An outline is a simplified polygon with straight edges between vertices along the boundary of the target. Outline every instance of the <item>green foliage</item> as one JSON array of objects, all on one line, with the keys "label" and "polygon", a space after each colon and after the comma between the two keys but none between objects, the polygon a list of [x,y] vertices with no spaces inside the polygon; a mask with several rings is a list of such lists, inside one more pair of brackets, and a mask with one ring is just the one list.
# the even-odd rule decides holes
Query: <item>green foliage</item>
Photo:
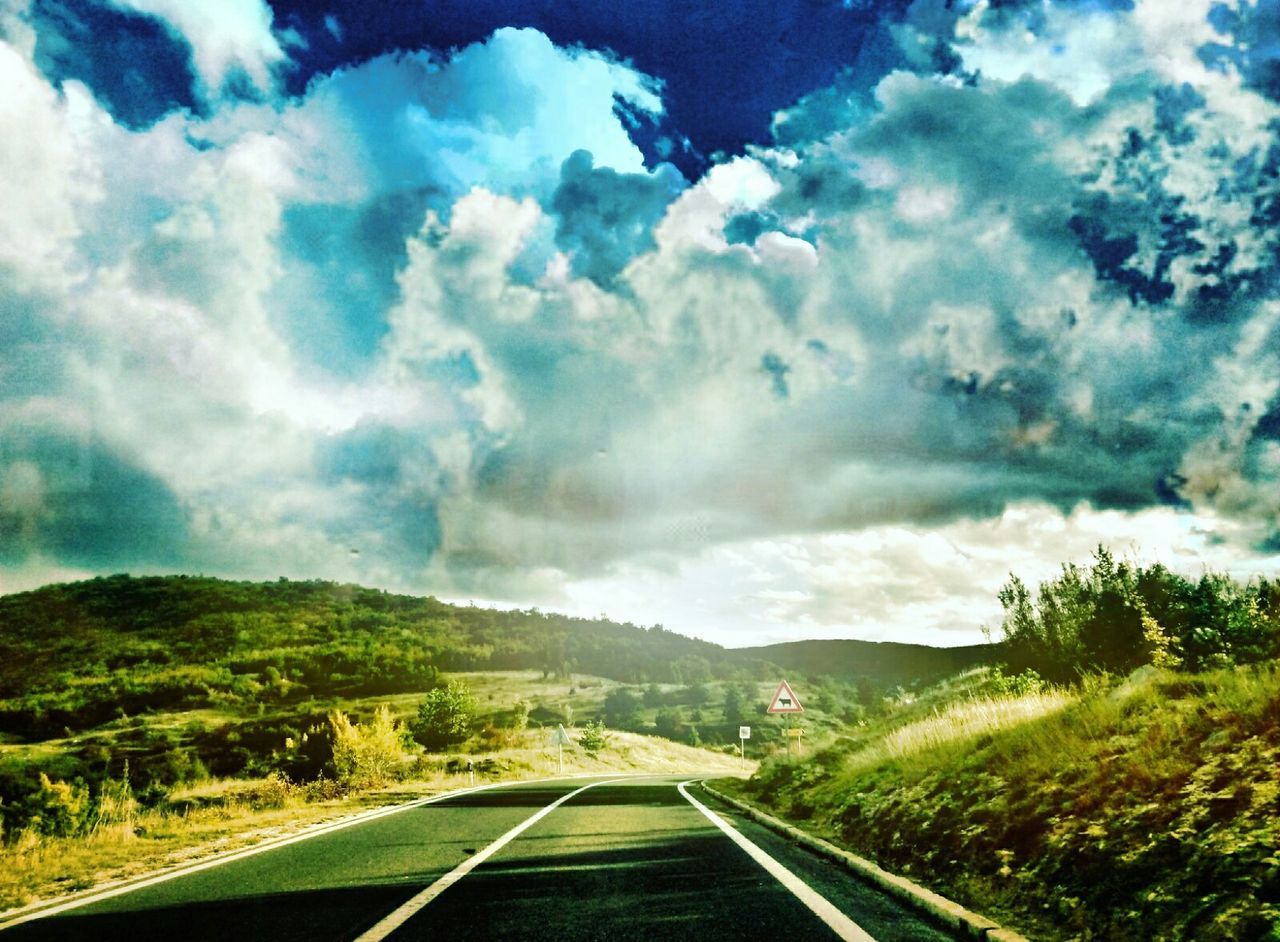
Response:
[{"label": "green foliage", "polygon": [[662,708],[657,713],[655,719],[655,728],[658,735],[674,740],[679,740],[685,737],[684,717],[678,708]]},{"label": "green foliage", "polygon": [[1158,564],[1144,568],[1116,560],[1109,551],[1099,546],[1091,566],[1064,565],[1058,576],[1040,585],[1035,595],[1015,575],[998,595],[1005,612],[1001,628],[1005,653],[1016,668],[1033,668],[1053,681],[1071,681],[1090,669],[1126,673],[1143,664],[1199,670],[1231,664],[1255,664],[1280,655],[1280,585],[1262,579],[1242,586],[1223,574],[1207,573],[1196,581],[1187,580]]},{"label": "green foliage", "polygon": [[641,724],[640,712],[641,708],[641,700],[635,693],[626,688],[617,687],[607,693],[604,703],[604,719],[614,728],[631,729],[638,728]]},{"label": "green foliage", "polygon": [[515,701],[513,705],[510,729],[517,731],[523,731],[528,728],[531,710],[531,705],[528,700],[521,698]]},{"label": "green foliage", "polygon": [[28,797],[27,806],[28,826],[38,833],[47,836],[68,837],[80,835],[86,831],[92,818],[93,808],[88,787],[81,781],[70,783],[52,780],[42,771],[39,775],[39,788]]},{"label": "green foliage", "polygon": [[1018,697],[1041,692],[1046,686],[1044,681],[1036,671],[1028,669],[1019,674],[1011,675],[1007,674],[999,667],[994,667],[990,675],[992,688],[999,695],[1014,697]]},{"label": "green foliage", "polygon": [[404,731],[402,725],[393,718],[387,705],[379,707],[369,722],[357,725],[343,712],[335,711],[328,717],[332,730],[333,751],[332,763],[336,781],[350,789],[357,790],[384,785],[398,778],[404,755]]},{"label": "green foliage", "polygon": [[[420,704],[416,716],[411,725],[412,736],[418,743],[431,750],[439,750],[464,741],[468,738],[475,712],[475,701],[467,685],[459,681],[451,681],[444,686],[429,691]],[[528,713],[526,708],[525,718],[527,722]]]},{"label": "green foliage", "polygon": [[729,688],[726,692],[723,707],[724,723],[729,726],[736,726],[744,724],[747,718],[743,695],[735,688]]},{"label": "green foliage", "polygon": [[572,670],[633,682],[696,683],[767,671],[761,660],[655,627],[572,618],[536,611],[497,611],[319,581],[248,583],[193,577],[137,578],[114,576],[0,597],[0,731],[31,739],[47,739],[100,726],[122,715],[213,708],[250,716],[317,698],[338,699],[417,692],[437,685],[441,671],[541,669],[549,676],[568,678]]},{"label": "green foliage", "polygon": [[[1272,662],[1190,675],[1145,668],[1120,682],[1095,674],[1069,693],[1066,706],[973,738],[937,739],[909,755],[882,748],[877,763],[855,761],[908,729],[895,715],[800,762],[770,761],[750,783],[748,792],[783,816],[811,820],[815,828],[893,871],[903,872],[988,915],[1022,926],[1031,937],[1047,939],[1193,939],[1214,942],[1267,938],[1280,923],[1280,779],[1280,665]],[[962,708],[972,688],[957,688],[952,706]],[[926,716],[945,717],[946,707],[933,701]],[[1012,686],[1035,681],[1024,674],[1003,679]]]},{"label": "green foliage", "polygon": [[583,725],[578,742],[588,754],[594,756],[607,747],[608,741],[606,734],[606,726],[604,722],[598,720],[589,721]]}]

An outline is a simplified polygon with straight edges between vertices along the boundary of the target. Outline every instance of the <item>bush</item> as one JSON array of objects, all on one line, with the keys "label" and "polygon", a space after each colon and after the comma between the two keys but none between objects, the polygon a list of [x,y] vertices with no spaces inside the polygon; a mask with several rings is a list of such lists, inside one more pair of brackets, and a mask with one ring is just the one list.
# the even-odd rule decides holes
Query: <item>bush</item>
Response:
[{"label": "bush", "polygon": [[345,787],[356,790],[384,785],[398,777],[403,755],[404,727],[392,718],[389,707],[385,704],[379,707],[371,721],[361,725],[354,725],[344,712],[336,711],[329,715],[333,736],[333,769],[338,782]]},{"label": "bush", "polygon": [[601,721],[588,721],[583,727],[578,742],[587,753],[593,756],[607,747],[608,741],[605,732],[605,724]]},{"label": "bush", "polygon": [[420,704],[411,728],[413,739],[428,749],[437,750],[462,742],[469,736],[475,705],[470,689],[462,682],[450,681],[446,686],[429,691]]},{"label": "bush", "polygon": [[28,797],[29,826],[41,835],[63,837],[75,836],[84,833],[88,828],[93,809],[88,787],[81,781],[70,783],[52,780],[42,771],[39,776],[39,789]]}]

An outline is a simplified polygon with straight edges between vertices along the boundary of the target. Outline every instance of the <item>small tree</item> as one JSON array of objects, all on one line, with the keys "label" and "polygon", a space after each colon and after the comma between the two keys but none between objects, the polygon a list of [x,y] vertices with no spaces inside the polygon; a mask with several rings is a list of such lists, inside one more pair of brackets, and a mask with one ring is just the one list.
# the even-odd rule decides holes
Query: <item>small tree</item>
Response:
[{"label": "small tree", "polygon": [[731,726],[742,725],[746,718],[744,711],[744,703],[741,693],[735,688],[730,688],[726,691],[723,708],[724,724]]},{"label": "small tree", "polygon": [[604,749],[608,743],[605,733],[606,726],[601,720],[585,722],[579,737],[579,743],[588,754],[593,756]]},{"label": "small tree", "polygon": [[413,739],[428,749],[437,750],[462,742],[468,737],[475,710],[475,702],[470,690],[465,684],[459,681],[450,681],[446,686],[429,691],[420,704],[411,728]]}]

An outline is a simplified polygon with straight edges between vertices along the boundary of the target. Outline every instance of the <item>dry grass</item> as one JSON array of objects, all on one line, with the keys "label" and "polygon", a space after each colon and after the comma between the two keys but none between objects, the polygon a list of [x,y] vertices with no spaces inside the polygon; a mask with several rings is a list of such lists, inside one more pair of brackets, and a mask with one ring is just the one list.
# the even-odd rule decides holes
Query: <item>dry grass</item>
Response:
[{"label": "dry grass", "polygon": [[1059,689],[1051,689],[1019,696],[986,696],[965,698],[935,710],[930,716],[899,727],[852,754],[847,761],[847,769],[869,768],[890,760],[910,762],[927,758],[932,763],[937,761],[935,753],[941,749],[962,748],[985,736],[992,737],[1025,723],[1042,718],[1062,710],[1076,701],[1078,696]]}]

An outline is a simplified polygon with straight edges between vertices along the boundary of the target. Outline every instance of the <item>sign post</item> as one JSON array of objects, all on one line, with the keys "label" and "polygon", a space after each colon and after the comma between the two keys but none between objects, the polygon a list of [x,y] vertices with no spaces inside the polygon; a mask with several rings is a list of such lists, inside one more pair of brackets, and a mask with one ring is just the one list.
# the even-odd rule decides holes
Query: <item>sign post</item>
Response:
[{"label": "sign post", "polygon": [[750,738],[751,732],[750,726],[740,726],[739,731],[740,739],[741,761],[741,769],[745,771],[745,742]]},{"label": "sign post", "polygon": [[791,729],[789,720],[791,714],[801,714],[805,711],[785,679],[780,682],[773,696],[767,709],[768,714],[784,714],[787,718],[787,723],[784,735],[787,739],[787,750],[789,758],[791,753],[791,743],[794,739],[797,744],[797,755],[800,751],[800,738],[802,734],[802,729]]},{"label": "sign post", "polygon": [[556,730],[553,734],[553,742],[557,745],[558,755],[558,774],[563,774],[563,746],[572,743],[562,723],[558,724]]}]

